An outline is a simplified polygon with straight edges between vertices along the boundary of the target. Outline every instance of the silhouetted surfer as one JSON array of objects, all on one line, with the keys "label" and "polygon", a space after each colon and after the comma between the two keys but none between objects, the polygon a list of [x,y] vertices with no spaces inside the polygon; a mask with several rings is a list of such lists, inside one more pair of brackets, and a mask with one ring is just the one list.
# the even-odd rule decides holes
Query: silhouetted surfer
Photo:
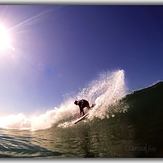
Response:
[{"label": "silhouetted surfer", "polygon": [[80,117],[82,113],[84,115],[85,115],[84,110],[84,109],[86,106],[89,110],[91,108],[88,101],[84,99],[76,101],[75,100],[74,104],[79,106],[80,110]]}]

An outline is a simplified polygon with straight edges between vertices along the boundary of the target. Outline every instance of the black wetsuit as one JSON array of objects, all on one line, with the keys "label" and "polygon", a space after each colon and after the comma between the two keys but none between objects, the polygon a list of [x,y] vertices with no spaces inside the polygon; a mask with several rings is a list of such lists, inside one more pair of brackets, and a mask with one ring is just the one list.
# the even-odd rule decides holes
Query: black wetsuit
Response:
[{"label": "black wetsuit", "polygon": [[89,110],[90,107],[89,102],[86,100],[83,99],[78,101],[78,105],[80,109],[80,115],[82,112],[84,116],[85,112],[84,114],[84,109],[86,106]]}]

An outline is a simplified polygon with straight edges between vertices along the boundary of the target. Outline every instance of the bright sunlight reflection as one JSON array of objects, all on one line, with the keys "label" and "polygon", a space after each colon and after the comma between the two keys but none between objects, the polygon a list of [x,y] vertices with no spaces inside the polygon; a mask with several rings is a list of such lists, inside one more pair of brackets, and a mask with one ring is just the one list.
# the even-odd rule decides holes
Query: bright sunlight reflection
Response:
[{"label": "bright sunlight reflection", "polygon": [[12,46],[12,40],[9,30],[2,24],[0,24],[0,52],[6,52],[10,50],[14,50]]}]

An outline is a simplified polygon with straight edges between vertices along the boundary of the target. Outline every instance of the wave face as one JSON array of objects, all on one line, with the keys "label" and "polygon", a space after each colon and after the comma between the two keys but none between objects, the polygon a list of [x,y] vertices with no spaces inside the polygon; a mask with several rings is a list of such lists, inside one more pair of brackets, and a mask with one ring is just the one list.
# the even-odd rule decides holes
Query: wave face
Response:
[{"label": "wave face", "polygon": [[[90,103],[91,104],[95,103],[96,105],[90,113],[89,118],[89,120],[93,120],[95,117],[98,118],[102,119],[107,118],[109,117],[109,113],[108,106],[116,104],[117,101],[126,95],[126,89],[124,77],[124,71],[122,70],[116,70],[118,71],[110,72],[106,72],[99,75],[97,79],[91,82],[87,87],[82,89],[78,94],[73,97],[70,97],[58,107],[54,107],[54,109],[46,111],[45,113],[39,115],[35,115],[27,116],[22,113],[17,114],[15,115],[11,115],[3,117],[1,117],[0,127],[6,129],[32,130],[40,130],[50,128],[54,125],[58,125],[62,126],[64,123],[64,125],[69,121],[77,117],[79,113],[79,108],[73,104],[76,99],[87,99]],[[115,107],[113,112],[120,111],[119,107]]]},{"label": "wave face", "polygon": [[[74,98],[68,100],[55,110],[50,111],[45,114],[40,115],[40,121],[44,118],[44,122],[52,126],[45,130],[29,131],[31,130],[16,130],[0,129],[0,158],[7,158],[34,158],[81,158],[85,157],[94,158],[111,158],[115,157],[122,158],[130,158],[143,157],[147,158],[152,157],[158,157],[162,158],[163,144],[163,131],[162,127],[163,123],[163,113],[162,109],[163,103],[162,97],[163,93],[163,81],[152,86],[132,93],[125,96],[119,100],[121,94],[125,89],[119,94],[118,92],[125,86],[123,85],[105,89],[101,89],[101,93],[94,97],[89,95],[95,83],[106,80],[106,76],[109,76],[108,80],[110,84],[123,76],[121,71],[118,71],[100,76],[97,80],[92,82],[87,88],[82,90],[77,96],[80,98],[86,94],[90,99],[92,103],[96,101],[99,108],[95,111],[102,113],[98,115],[92,111],[91,115],[87,121],[82,121],[76,125],[71,126],[66,124],[66,122],[70,124],[71,120],[75,113],[71,114],[70,110],[66,108],[67,104],[72,105]],[[109,97],[109,101],[103,97],[104,93],[108,99],[107,89],[110,89],[115,96]],[[20,127],[26,127],[32,123],[32,119],[28,119],[27,125],[23,125]],[[107,102],[108,106],[100,105],[99,101],[103,101],[103,100]],[[51,120],[51,125],[47,119],[51,116],[55,116],[52,122]],[[20,119],[27,118],[19,114]],[[78,113],[78,107],[73,109]],[[57,115],[61,117],[57,119]],[[35,121],[38,120],[35,116]],[[115,98],[117,94],[118,98]],[[125,111],[127,105],[127,111]]]}]

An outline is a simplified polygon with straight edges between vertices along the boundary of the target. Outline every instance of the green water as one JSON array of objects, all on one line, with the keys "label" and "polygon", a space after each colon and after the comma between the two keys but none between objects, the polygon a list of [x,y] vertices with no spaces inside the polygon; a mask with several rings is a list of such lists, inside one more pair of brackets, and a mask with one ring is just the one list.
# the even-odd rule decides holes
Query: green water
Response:
[{"label": "green water", "polygon": [[126,128],[128,130],[130,126],[124,123],[120,125],[112,124],[114,122],[111,120],[108,121],[107,119],[105,120],[97,120],[94,122],[88,123],[82,122],[79,124],[72,127],[66,128],[58,128],[54,127],[50,129],[46,130],[38,131],[34,132],[26,131],[2,130],[0,131],[3,133],[0,138],[4,141],[1,145],[4,148],[1,148],[1,155],[7,157],[46,157],[50,158],[67,157],[76,157],[74,158],[81,157],[124,157],[128,156],[131,157],[133,156],[132,151],[129,151],[133,145],[132,138],[132,133],[126,132]]},{"label": "green water", "polygon": [[[71,127],[63,128],[58,128],[56,125],[49,129],[40,131],[29,131],[7,130],[0,129],[0,157],[4,157],[7,158],[11,157],[30,158],[78,158],[89,157],[114,158],[143,157],[163,157],[163,127],[163,102],[162,98],[163,92],[163,83],[159,83],[151,87],[134,93],[129,95],[122,99],[122,103],[128,106],[127,112],[123,113],[117,112],[114,117],[107,119],[94,119],[94,120],[85,122],[83,121]],[[119,106],[124,107],[123,104]]]}]

